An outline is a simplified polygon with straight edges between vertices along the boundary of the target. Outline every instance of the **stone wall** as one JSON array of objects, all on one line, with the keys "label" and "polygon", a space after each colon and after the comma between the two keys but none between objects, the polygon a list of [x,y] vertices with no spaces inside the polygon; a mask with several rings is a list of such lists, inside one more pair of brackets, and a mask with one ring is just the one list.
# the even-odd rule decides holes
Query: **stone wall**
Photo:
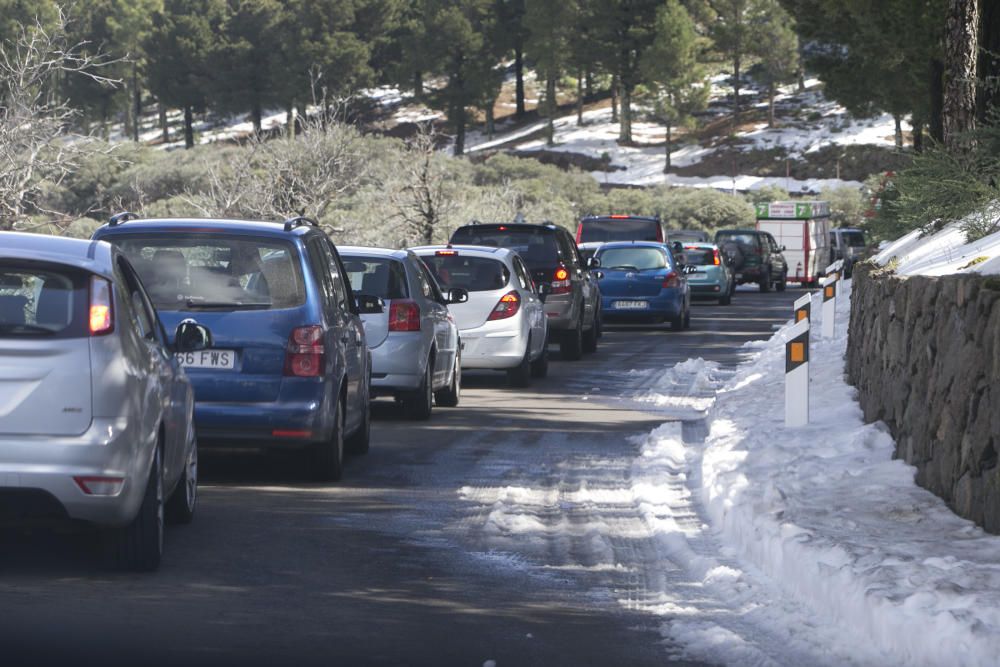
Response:
[{"label": "stone wall", "polygon": [[975,276],[901,277],[869,265],[860,265],[854,270],[847,365],[849,380],[856,388],[867,421],[883,420],[897,442],[896,456],[917,467],[917,483],[943,498],[953,510],[994,533],[1000,533],[1000,346],[1000,278]]}]

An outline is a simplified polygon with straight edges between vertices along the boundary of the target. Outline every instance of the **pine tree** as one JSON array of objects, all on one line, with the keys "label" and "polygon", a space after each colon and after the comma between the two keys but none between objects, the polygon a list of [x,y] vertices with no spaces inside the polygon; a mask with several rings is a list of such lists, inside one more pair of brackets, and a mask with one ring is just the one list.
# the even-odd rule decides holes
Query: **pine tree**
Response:
[{"label": "pine tree", "polygon": [[741,108],[740,93],[744,62],[753,47],[753,25],[760,15],[760,0],[708,0],[716,18],[711,25],[711,32],[717,49],[726,55],[732,64],[734,101],[733,108],[733,118],[734,128],[737,123]]},{"label": "pine tree", "polygon": [[777,86],[795,79],[799,72],[799,44],[793,20],[776,0],[763,0],[761,8],[760,23],[757,27],[754,51],[759,58],[762,66],[762,82],[768,87],[768,127],[774,127],[774,102]]},{"label": "pine tree", "polygon": [[525,19],[530,31],[527,44],[528,50],[545,82],[545,114],[547,119],[546,134],[547,145],[554,146],[554,119],[557,112],[557,83],[568,62],[569,46],[572,36],[573,19],[577,8],[573,0],[527,0]]}]

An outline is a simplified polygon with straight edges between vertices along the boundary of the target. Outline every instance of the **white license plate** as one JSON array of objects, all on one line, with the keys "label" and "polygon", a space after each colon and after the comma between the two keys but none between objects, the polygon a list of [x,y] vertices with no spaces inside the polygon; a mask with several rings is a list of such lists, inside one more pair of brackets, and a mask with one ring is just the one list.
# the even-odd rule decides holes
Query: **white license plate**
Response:
[{"label": "white license plate", "polygon": [[184,368],[205,368],[227,370],[231,370],[235,369],[236,353],[234,350],[211,349],[193,352],[179,353],[176,355],[179,362]]},{"label": "white license plate", "polygon": [[640,310],[649,308],[648,302],[644,301],[615,301],[613,304],[615,309],[626,310]]}]

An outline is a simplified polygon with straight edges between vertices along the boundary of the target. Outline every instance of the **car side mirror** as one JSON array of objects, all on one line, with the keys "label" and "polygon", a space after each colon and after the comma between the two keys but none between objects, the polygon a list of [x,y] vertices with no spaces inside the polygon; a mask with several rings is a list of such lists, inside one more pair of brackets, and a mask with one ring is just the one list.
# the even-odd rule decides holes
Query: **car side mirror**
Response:
[{"label": "car side mirror", "polygon": [[547,297],[552,291],[551,285],[547,282],[543,282],[536,285],[536,291],[538,295],[540,301],[544,303]]},{"label": "car side mirror", "polygon": [[447,304],[459,304],[468,302],[469,298],[469,293],[466,289],[460,288],[453,288],[448,291],[446,298]]},{"label": "car side mirror", "polygon": [[372,314],[380,314],[384,312],[384,302],[380,297],[362,294],[359,294],[355,296],[358,313],[363,315]]},{"label": "car side mirror", "polygon": [[605,276],[604,272],[599,270],[593,273],[594,277],[598,280],[602,280]]},{"label": "car side mirror", "polygon": [[782,252],[786,251],[786,246],[782,245],[781,247],[780,245],[780,251]]},{"label": "car side mirror", "polygon": [[591,256],[591,257],[587,259],[587,269],[595,269],[600,267],[601,263],[599,258],[595,256]]},{"label": "car side mirror", "polygon": [[175,342],[174,347],[176,352],[186,353],[207,349],[213,346],[212,336],[210,330],[206,327],[199,324],[193,319],[185,319],[178,326],[175,333]]}]

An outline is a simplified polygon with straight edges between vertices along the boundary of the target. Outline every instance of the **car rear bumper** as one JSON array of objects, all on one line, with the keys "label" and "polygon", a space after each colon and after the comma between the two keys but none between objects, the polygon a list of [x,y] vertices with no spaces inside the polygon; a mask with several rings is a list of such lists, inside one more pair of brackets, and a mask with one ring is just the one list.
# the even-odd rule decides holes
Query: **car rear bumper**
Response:
[{"label": "car rear bumper", "polygon": [[489,322],[480,327],[460,330],[462,349],[461,360],[463,369],[510,369],[521,363],[527,349],[528,339],[524,319],[519,314],[509,322],[505,320]]},{"label": "car rear bumper", "polygon": [[575,329],[579,316],[578,310],[575,305],[572,293],[554,295],[548,295],[543,305],[548,322],[549,331],[562,331]]},{"label": "car rear bumper", "polygon": [[294,446],[329,439],[333,424],[327,398],[328,394],[326,383],[321,380],[296,379],[296,388],[288,400],[273,402],[195,402],[195,423],[200,445],[208,448],[217,447]]},{"label": "car rear bumper", "polygon": [[[684,296],[680,289],[663,289],[659,295],[638,297],[628,296],[602,296],[602,316],[607,319],[635,319],[667,317],[668,318],[680,316],[684,309]],[[619,308],[616,302],[644,302],[648,304],[646,308]]]},{"label": "car rear bumper", "polygon": [[[143,448],[124,419],[94,419],[87,432],[80,436],[68,437],[28,436],[0,436],[0,517],[9,520],[30,520],[38,518],[71,519],[112,527],[126,525],[134,518],[143,500],[154,448]],[[122,487],[115,496],[87,495],[75,481],[74,477],[110,477],[124,479]]]},{"label": "car rear bumper", "polygon": [[692,298],[711,298],[720,296],[725,294],[725,284],[717,282],[709,283],[689,283]]},{"label": "car rear bumper", "polygon": [[372,385],[373,395],[381,395],[391,394],[397,391],[411,391],[419,388],[423,380],[430,351],[430,337],[421,332],[393,332],[378,346],[372,349]]}]

